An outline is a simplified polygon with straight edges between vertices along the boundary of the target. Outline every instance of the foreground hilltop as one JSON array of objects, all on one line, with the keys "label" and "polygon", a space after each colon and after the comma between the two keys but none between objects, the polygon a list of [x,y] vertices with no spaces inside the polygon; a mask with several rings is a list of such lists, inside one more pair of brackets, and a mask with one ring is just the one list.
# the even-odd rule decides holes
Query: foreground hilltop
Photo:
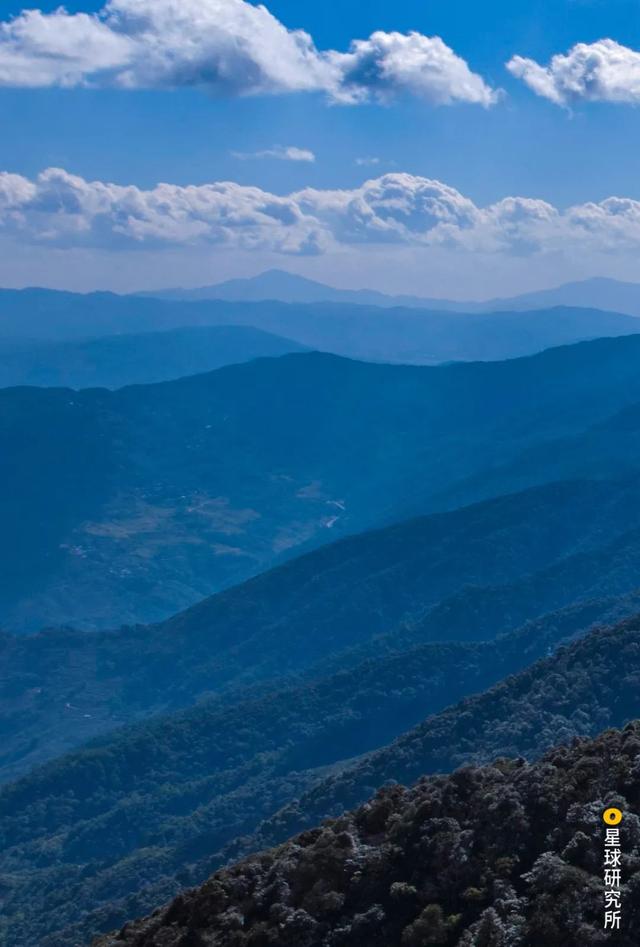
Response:
[{"label": "foreground hilltop", "polygon": [[610,933],[603,932],[603,809],[613,805],[625,812],[621,830],[623,857],[623,927],[614,937],[617,947],[634,947],[640,931],[640,774],[640,722],[590,740],[575,740],[571,746],[553,750],[537,763],[502,759],[489,766],[460,769],[451,775],[426,778],[409,790],[397,785],[383,789],[363,807],[216,874],[202,887],[183,895],[147,919],[126,925],[119,933],[94,940],[94,947],[181,947],[204,944],[219,947],[362,947],[422,947],[427,944],[464,947],[583,947],[613,942]]}]

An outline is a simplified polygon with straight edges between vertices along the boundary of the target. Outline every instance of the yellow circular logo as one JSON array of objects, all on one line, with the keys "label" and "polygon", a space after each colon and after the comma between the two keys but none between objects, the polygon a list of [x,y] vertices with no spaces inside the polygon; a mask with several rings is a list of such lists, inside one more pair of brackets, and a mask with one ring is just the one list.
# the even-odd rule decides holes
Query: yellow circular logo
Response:
[{"label": "yellow circular logo", "polygon": [[621,823],[623,816],[622,812],[616,808],[609,808],[604,812],[603,817],[603,821],[608,825],[615,826]]}]

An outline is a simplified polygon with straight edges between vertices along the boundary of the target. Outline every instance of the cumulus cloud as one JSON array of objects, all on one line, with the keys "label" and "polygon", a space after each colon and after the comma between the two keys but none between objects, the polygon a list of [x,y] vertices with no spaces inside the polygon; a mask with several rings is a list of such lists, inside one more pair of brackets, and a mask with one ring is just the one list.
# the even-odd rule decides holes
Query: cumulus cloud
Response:
[{"label": "cumulus cloud", "polygon": [[276,196],[255,187],[241,186],[232,182],[221,182],[198,186],[159,185],[149,190],[100,182],[91,182],[60,169],[47,169],[33,182],[16,175],[0,174],[0,229],[22,239],[57,246],[102,246],[120,248],[151,246],[190,245],[204,243],[248,250],[259,248],[298,254],[322,252],[327,237],[326,228],[301,210],[292,198]]},{"label": "cumulus cloud", "polygon": [[245,160],[269,158],[279,160],[298,162],[312,163],[316,161],[316,156],[313,151],[293,146],[275,146],[272,148],[251,152],[232,152],[233,156],[241,160]]},{"label": "cumulus cloud", "polygon": [[334,94],[346,102],[358,102],[373,96],[384,101],[400,91],[406,91],[437,105],[447,105],[457,102],[470,102],[488,107],[497,101],[500,94],[489,88],[481,77],[471,71],[467,63],[453,52],[439,37],[428,37],[413,31],[406,35],[397,32],[387,33],[378,30],[367,40],[354,40],[348,53],[328,53],[329,60],[338,70],[341,78],[339,87]]},{"label": "cumulus cloud", "polygon": [[49,169],[33,180],[14,174],[0,173],[0,234],[22,244],[66,248],[144,249],[207,246],[281,254],[316,255],[347,247],[387,246],[452,249],[457,252],[517,256],[569,251],[607,253],[640,250],[640,201],[614,196],[598,203],[585,203],[561,210],[542,200],[510,196],[484,208],[443,182],[403,173],[384,174],[352,189],[325,190],[308,188],[281,197],[258,188],[226,182],[189,186],[162,184],[150,189],[86,180],[60,169]]},{"label": "cumulus cloud", "polygon": [[444,227],[449,226],[460,232],[473,226],[478,221],[480,212],[473,202],[454,189],[440,182],[403,173],[392,173],[365,182],[360,188],[349,190],[322,190],[307,188],[292,196],[302,211],[323,222],[335,238],[344,243],[378,242],[401,243],[430,243],[441,239],[438,235]]},{"label": "cumulus cloud", "polygon": [[640,102],[640,53],[609,39],[604,39],[591,44],[578,43],[565,55],[560,54],[553,57],[548,66],[543,66],[531,59],[515,55],[506,66],[514,76],[524,81],[536,94],[562,106],[569,106],[580,101],[594,101],[635,104]]},{"label": "cumulus cloud", "polygon": [[319,51],[307,32],[288,29],[262,5],[256,6],[244,0],[109,0],[97,14],[69,13],[62,7],[51,14],[31,9],[0,24],[0,86],[62,87],[171,88],[199,87],[215,95],[230,96],[303,92],[324,92],[332,102],[350,104],[372,99],[385,101],[396,94],[414,94],[435,105],[465,102],[489,106],[497,100],[498,94],[439,38],[420,35],[376,32],[367,40],[354,40],[348,52]]},{"label": "cumulus cloud", "polygon": [[69,14],[62,8],[49,15],[33,9],[0,24],[0,83],[13,86],[113,86],[123,88],[163,88],[202,86],[218,94],[267,93],[312,90],[329,82],[329,67],[319,57],[307,33],[288,30],[262,6],[255,6],[242,0],[109,0],[98,14]]}]

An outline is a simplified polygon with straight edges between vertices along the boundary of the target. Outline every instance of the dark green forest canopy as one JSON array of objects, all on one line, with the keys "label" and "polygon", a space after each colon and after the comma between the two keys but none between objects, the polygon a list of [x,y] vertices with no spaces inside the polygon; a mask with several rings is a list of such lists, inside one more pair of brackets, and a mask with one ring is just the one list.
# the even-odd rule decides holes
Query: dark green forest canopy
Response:
[{"label": "dark green forest canopy", "polygon": [[328,814],[357,805],[388,780],[410,784],[425,773],[445,772],[469,762],[483,763],[501,755],[535,759],[553,745],[576,736],[593,736],[607,726],[619,727],[640,716],[640,617],[635,617],[612,628],[598,629],[489,689],[431,717],[379,751],[371,753],[336,775],[328,777],[262,825],[255,837],[247,842],[250,851],[279,841],[319,821]]},{"label": "dark green forest canopy", "polygon": [[501,945],[516,947],[577,947],[611,943],[603,928],[603,809],[613,805],[624,811],[620,842],[623,852],[623,923],[616,945],[635,947],[640,926],[640,723],[629,724],[623,731],[609,730],[594,740],[578,739],[570,746],[550,751],[539,763],[528,764],[522,759],[501,759],[490,765],[425,779],[409,790],[399,786],[385,788],[359,809],[213,876],[203,887],[179,896],[170,906],[143,921],[128,924],[118,933],[95,940],[94,947],[182,947],[187,944],[215,944],[221,947],[363,947],[397,947]]}]

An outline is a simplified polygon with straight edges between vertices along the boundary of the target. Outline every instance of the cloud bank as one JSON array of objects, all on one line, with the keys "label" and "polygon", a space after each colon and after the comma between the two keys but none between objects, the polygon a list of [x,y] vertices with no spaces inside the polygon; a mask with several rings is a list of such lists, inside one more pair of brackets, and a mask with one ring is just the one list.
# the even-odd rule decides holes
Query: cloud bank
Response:
[{"label": "cloud bank", "polygon": [[322,92],[334,103],[352,104],[368,101],[385,101],[399,94],[413,94],[437,106],[461,102],[491,106],[499,95],[438,37],[428,37],[415,32],[408,34],[376,32],[368,39],[354,41],[347,52],[319,51],[307,32],[288,29],[262,5],[256,6],[244,0],[109,0],[98,14],[69,13],[62,7],[50,14],[33,9],[0,23],[0,86],[27,87],[111,87],[123,89],[170,89],[196,87],[221,96]]},{"label": "cloud bank", "polygon": [[160,184],[149,190],[96,181],[91,182],[60,169],[48,169],[33,180],[14,174],[0,173],[0,234],[21,244],[62,248],[94,248],[124,250],[205,246],[295,255],[320,255],[343,248],[396,246],[445,249],[463,253],[498,254],[522,257],[565,251],[609,253],[640,250],[640,202],[627,198],[612,197],[599,203],[585,203],[561,210],[544,201],[522,197],[508,197],[484,208],[443,182],[401,173],[390,173],[366,181],[359,188],[338,190],[306,189],[283,196],[230,181],[194,186]]},{"label": "cloud bank", "polygon": [[562,106],[567,106],[582,101],[621,103],[635,104],[640,103],[640,53],[621,45],[609,38],[590,44],[578,43],[565,55],[555,55],[546,67],[531,59],[515,55],[506,66],[513,75],[520,79],[538,95]]}]

